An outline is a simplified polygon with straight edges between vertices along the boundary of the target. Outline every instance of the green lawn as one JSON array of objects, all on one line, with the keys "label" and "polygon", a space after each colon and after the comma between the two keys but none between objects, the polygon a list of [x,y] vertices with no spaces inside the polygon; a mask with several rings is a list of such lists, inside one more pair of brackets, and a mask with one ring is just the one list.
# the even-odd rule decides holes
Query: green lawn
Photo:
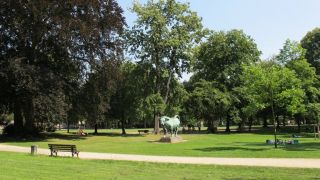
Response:
[{"label": "green lawn", "polygon": [[163,164],[136,162],[122,161],[87,160],[83,160],[70,158],[39,156],[33,156],[26,154],[0,152],[0,167],[1,171],[0,175],[0,179],[293,179],[317,179],[320,175],[319,169],[304,169],[282,168],[251,167],[233,166],[197,165],[171,164]]},{"label": "green lawn", "polygon": [[[160,139],[161,135],[138,135],[136,130],[128,130],[129,134],[124,137],[119,134],[120,130],[102,130],[100,135],[97,136],[91,135],[85,137],[81,137],[74,134],[67,134],[64,130],[53,134],[47,134],[46,138],[32,139],[23,139],[17,140],[4,138],[0,138],[0,142],[13,145],[24,146],[29,146],[33,144],[37,144],[42,148],[47,148],[47,143],[53,143],[76,144],[80,151],[97,152],[123,153],[132,154],[159,155],[190,156],[226,157],[271,157],[294,158],[320,158],[320,140],[315,140],[312,136],[312,134],[304,134],[302,138],[298,138],[301,144],[295,145],[280,146],[279,149],[274,149],[274,147],[265,143],[266,139],[271,139],[274,137],[269,134],[240,133],[240,134],[184,134],[181,136],[187,141],[182,143],[174,144],[164,144],[156,142],[155,141]],[[278,137],[284,139],[291,139],[291,134],[283,134]]]}]

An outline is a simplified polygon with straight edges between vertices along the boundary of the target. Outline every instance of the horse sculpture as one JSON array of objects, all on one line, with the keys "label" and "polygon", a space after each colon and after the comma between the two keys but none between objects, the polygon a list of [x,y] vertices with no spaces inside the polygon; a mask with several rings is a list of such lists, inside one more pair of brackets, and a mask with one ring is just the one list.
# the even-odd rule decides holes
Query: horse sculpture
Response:
[{"label": "horse sculpture", "polygon": [[167,116],[163,116],[160,118],[160,122],[163,127],[164,131],[164,135],[165,137],[168,131],[169,131],[171,135],[172,138],[173,134],[176,138],[178,132],[178,128],[180,124],[180,119],[178,115],[176,115],[172,118],[171,118]]}]

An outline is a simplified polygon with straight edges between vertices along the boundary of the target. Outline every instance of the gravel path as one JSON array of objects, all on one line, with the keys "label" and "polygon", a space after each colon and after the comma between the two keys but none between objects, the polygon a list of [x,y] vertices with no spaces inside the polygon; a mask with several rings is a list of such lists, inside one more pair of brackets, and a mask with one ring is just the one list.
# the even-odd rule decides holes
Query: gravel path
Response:
[{"label": "gravel path", "polygon": [[[80,152],[78,157],[81,159],[90,159],[113,160],[141,161],[146,162],[166,163],[191,164],[195,164],[228,165],[253,166],[276,167],[304,168],[320,168],[320,159],[313,159],[291,158],[224,158],[202,157],[189,157],[167,156],[161,156],[139,155],[120,154],[106,153]],[[30,147],[23,147],[15,146],[0,144],[0,151],[5,151],[26,153],[30,153]],[[50,153],[48,149],[38,148],[38,154],[49,155]],[[70,153],[58,153],[59,156],[71,156]]]}]

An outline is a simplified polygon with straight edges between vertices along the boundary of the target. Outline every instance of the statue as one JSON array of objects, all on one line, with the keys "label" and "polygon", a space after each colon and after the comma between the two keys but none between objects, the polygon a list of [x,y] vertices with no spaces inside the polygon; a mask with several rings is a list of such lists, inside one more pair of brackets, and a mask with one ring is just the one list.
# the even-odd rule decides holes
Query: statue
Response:
[{"label": "statue", "polygon": [[173,134],[176,138],[177,137],[178,129],[180,125],[180,119],[178,115],[176,115],[172,118],[171,118],[167,116],[163,116],[160,118],[160,122],[163,127],[164,131],[164,136],[166,137],[167,132],[169,131],[171,135],[172,138]]}]

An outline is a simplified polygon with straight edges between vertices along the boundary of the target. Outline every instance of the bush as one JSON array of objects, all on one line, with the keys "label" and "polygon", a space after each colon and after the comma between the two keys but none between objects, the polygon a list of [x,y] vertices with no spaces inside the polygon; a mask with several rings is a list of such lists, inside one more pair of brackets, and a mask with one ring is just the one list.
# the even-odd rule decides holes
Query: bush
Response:
[{"label": "bush", "polygon": [[0,125],[2,125],[7,126],[12,120],[13,122],[13,115],[11,114],[1,114],[0,117]]},{"label": "bush", "polygon": [[15,127],[14,124],[8,124],[8,125],[4,127],[2,135],[3,134],[4,136],[17,137],[34,137],[39,136],[39,135],[41,131],[35,127],[36,128],[34,128],[30,131],[31,130],[27,131],[26,129],[22,129],[18,131]]},{"label": "bush", "polygon": [[54,124],[48,124],[47,128],[46,129],[47,132],[55,132],[56,130],[56,128]]},{"label": "bush", "polygon": [[3,130],[3,135],[10,136],[14,136],[16,134],[14,124],[10,124],[6,126],[5,127]]}]

